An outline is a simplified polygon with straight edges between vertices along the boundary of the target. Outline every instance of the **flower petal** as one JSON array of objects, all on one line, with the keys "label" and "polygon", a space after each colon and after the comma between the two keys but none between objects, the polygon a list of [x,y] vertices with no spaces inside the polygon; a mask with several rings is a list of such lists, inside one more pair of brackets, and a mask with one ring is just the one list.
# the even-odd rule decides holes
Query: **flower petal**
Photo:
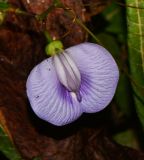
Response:
[{"label": "flower petal", "polygon": [[93,112],[97,112],[103,109],[109,104],[113,97],[115,92],[119,77],[119,73],[118,68],[114,60],[109,52],[101,46],[91,43],[82,43],[82,44],[72,47],[71,47],[66,50],[73,59],[80,71],[81,75],[81,82],[80,93],[82,97],[82,100],[80,104],[83,109],[84,112],[92,113]]},{"label": "flower petal", "polygon": [[60,56],[55,55],[53,58],[56,71],[59,81],[66,87],[68,88],[69,86],[68,87],[67,77],[64,66],[63,65],[59,57]]},{"label": "flower petal", "polygon": [[73,61],[68,55],[69,54],[67,54],[63,52],[63,53],[58,54],[54,56],[53,60],[54,60],[55,67],[57,74],[58,77],[61,83],[70,91],[74,91],[74,92],[78,91],[80,86],[81,80],[80,73],[77,67]]},{"label": "flower petal", "polygon": [[68,123],[70,123],[75,120],[82,114],[82,110],[80,106],[79,102],[72,97],[70,92],[67,91],[64,86],[61,85],[57,77],[54,65],[52,59],[53,58],[50,58],[45,60],[36,66],[31,72],[28,78],[26,86],[27,88],[27,94],[30,101],[30,103],[34,112],[36,113],[38,117],[51,123],[58,126],[64,125]]},{"label": "flower petal", "polygon": [[81,81],[81,76],[79,71],[76,65],[73,61],[68,55],[65,51],[63,54],[63,55],[71,67],[72,69],[72,74],[75,74],[75,78],[76,76],[75,80],[76,78],[78,82],[77,82],[79,87],[80,84],[79,84]]}]

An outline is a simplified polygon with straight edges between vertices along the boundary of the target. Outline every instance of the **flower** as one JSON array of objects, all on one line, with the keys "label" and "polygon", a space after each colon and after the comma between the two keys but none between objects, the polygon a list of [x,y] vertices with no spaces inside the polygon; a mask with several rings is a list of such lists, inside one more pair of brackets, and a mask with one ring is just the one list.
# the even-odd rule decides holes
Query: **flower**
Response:
[{"label": "flower", "polygon": [[67,49],[61,53],[56,54],[49,58],[43,61],[35,67],[31,72],[29,76],[26,84],[27,92],[28,97],[33,110],[38,117],[55,125],[60,126],[70,123],[74,121],[80,117],[84,113],[92,113],[100,111],[106,107],[111,101],[114,95],[117,85],[119,77],[119,73],[117,65],[111,55],[106,49],[99,45],[91,43],[81,43],[81,44],[71,47]]}]

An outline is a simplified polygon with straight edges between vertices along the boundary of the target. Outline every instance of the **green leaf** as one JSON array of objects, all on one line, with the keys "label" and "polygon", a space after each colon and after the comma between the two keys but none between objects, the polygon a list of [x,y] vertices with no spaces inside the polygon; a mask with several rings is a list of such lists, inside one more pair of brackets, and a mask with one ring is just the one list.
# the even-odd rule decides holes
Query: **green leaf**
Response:
[{"label": "green leaf", "polygon": [[126,0],[127,6],[127,12],[128,38],[128,43],[129,57],[129,61],[131,74],[133,89],[133,93],[135,101],[136,109],[138,115],[144,130],[144,1],[142,0]]},{"label": "green leaf", "polygon": [[8,136],[3,130],[2,126],[0,124],[0,150],[5,156],[11,160],[22,160],[22,159],[16,150],[14,146],[10,140]]},{"label": "green leaf", "polygon": [[138,139],[135,133],[132,129],[127,129],[129,130],[126,130],[116,134],[116,135],[113,136],[114,140],[118,143],[122,145],[136,149],[139,149],[139,146]]}]

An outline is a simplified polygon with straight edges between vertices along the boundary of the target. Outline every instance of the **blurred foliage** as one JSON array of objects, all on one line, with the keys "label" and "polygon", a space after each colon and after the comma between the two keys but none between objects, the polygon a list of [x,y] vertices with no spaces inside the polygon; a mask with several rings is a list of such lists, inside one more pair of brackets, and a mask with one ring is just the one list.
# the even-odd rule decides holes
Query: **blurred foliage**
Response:
[{"label": "blurred foliage", "polygon": [[9,8],[11,6],[6,2],[8,1],[0,1],[0,10],[4,10]]},{"label": "blurred foliage", "polygon": [[11,141],[8,136],[4,131],[1,125],[0,126],[0,150],[5,156],[11,160],[21,160],[21,159],[20,155],[19,155]]},{"label": "blurred foliage", "polygon": [[114,138],[119,144],[124,145],[128,147],[134,148],[135,149],[139,149],[139,146],[136,135],[134,131],[130,129],[127,130],[122,132],[121,132],[115,135]]}]

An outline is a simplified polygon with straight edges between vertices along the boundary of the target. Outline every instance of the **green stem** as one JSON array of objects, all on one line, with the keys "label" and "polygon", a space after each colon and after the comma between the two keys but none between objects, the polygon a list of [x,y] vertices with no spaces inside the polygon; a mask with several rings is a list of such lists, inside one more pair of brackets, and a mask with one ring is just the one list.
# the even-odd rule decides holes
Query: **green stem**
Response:
[{"label": "green stem", "polygon": [[84,27],[85,32],[86,30],[87,32],[88,33],[92,36],[95,41],[102,45],[102,44],[98,38],[84,25],[81,21],[80,19],[76,18],[76,23],[79,24],[83,29]]},{"label": "green stem", "polygon": [[48,43],[52,42],[53,40],[48,32],[49,31],[44,31],[44,34],[46,38]]},{"label": "green stem", "polygon": [[20,14],[29,16],[33,16],[33,15],[29,13],[19,9],[18,7],[15,11],[16,14]]},{"label": "green stem", "polygon": [[17,9],[13,8],[8,8],[6,9],[0,10],[0,12],[4,13],[8,13],[8,12],[12,13],[19,14],[27,16],[35,16],[27,12],[23,11],[18,8]]}]

